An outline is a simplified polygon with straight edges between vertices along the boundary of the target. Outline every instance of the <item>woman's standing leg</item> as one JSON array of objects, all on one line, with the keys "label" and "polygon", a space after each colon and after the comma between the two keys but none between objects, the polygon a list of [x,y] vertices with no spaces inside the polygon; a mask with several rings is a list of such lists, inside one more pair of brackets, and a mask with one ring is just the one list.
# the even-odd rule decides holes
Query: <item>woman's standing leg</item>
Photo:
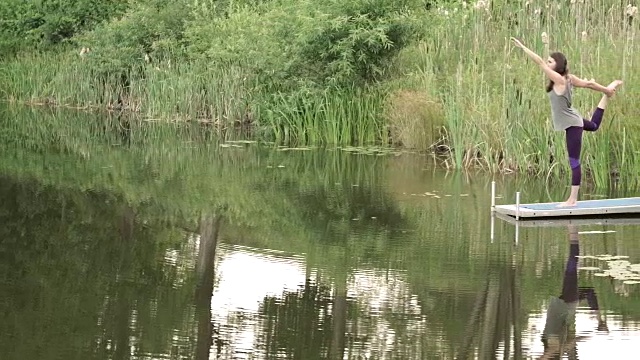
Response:
[{"label": "woman's standing leg", "polygon": [[577,201],[581,180],[581,167],[580,158],[582,143],[582,138],[583,128],[578,126],[573,126],[566,129],[566,141],[569,163],[572,175],[571,186],[571,192],[569,198],[564,202],[557,206],[575,206]]}]

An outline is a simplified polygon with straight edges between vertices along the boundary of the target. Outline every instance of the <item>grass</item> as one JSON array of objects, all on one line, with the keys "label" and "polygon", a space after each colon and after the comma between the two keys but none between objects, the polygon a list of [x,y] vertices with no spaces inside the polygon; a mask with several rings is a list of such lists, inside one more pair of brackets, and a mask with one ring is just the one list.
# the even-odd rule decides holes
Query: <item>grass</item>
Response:
[{"label": "grass", "polygon": [[[593,78],[605,85],[617,77],[626,82],[608,108],[600,132],[585,134],[582,163],[586,181],[599,186],[636,187],[640,171],[638,136],[639,127],[633,116],[640,110],[632,95],[638,90],[639,76],[632,70],[639,48],[636,39],[638,20],[625,14],[627,4],[598,0],[561,4],[546,0],[526,5],[497,0],[486,9],[481,2],[470,5],[452,4],[433,10],[426,22],[424,40],[402,50],[389,73],[391,80],[374,87],[343,90],[271,92],[273,86],[254,76],[241,66],[216,66],[196,60],[147,64],[141,59],[140,71],[131,74],[129,93],[117,104],[120,89],[112,84],[100,84],[82,58],[72,52],[47,57],[30,55],[5,63],[0,71],[0,91],[6,99],[30,103],[63,105],[68,107],[112,109],[120,105],[137,115],[139,120],[156,121],[198,122],[228,138],[235,128],[251,125],[253,137],[291,146],[326,145],[392,145],[420,150],[436,149],[444,155],[442,164],[451,169],[480,169],[490,172],[518,173],[545,179],[566,178],[568,170],[563,133],[551,130],[549,105],[544,90],[545,79],[540,70],[507,40],[514,35],[543,57],[557,49],[568,55],[571,71],[582,77]],[[574,105],[586,118],[601,96],[588,90],[575,90]],[[543,32],[549,34],[549,44],[540,37]]]}]

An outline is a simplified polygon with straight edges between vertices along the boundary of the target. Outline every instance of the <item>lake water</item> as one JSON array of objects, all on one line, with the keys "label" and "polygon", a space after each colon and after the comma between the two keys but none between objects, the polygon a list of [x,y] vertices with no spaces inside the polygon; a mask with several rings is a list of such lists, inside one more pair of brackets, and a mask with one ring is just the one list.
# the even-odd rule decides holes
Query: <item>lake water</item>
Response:
[{"label": "lake water", "polygon": [[[523,227],[496,218],[492,230],[490,211],[491,180],[497,180],[498,203],[512,203],[518,190],[524,203],[560,200],[569,191],[564,182],[526,176],[454,172],[441,169],[429,156],[347,149],[317,150],[284,149],[267,144],[216,142],[206,129],[190,127],[171,128],[157,124],[133,125],[120,119],[68,112],[1,108],[0,209],[0,360],[146,359],[538,359],[545,350],[542,339],[548,309],[553,323],[565,304],[558,296],[583,295],[572,318],[566,353],[573,359],[633,358],[640,329],[640,284],[597,274],[611,267],[640,263],[639,224]],[[583,199],[638,195],[586,187]]]}]

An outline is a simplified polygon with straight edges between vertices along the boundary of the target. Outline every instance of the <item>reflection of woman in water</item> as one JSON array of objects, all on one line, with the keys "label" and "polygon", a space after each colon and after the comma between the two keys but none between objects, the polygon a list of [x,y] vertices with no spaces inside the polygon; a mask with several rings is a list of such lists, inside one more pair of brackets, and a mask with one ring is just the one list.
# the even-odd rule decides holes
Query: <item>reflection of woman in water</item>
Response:
[{"label": "reflection of woman in water", "polygon": [[600,312],[594,288],[578,288],[577,272],[579,249],[578,233],[575,227],[569,225],[569,231],[570,251],[565,270],[561,297],[551,297],[547,312],[547,316],[542,338],[544,346],[544,355],[539,359],[561,359],[564,353],[575,356],[576,342],[580,340],[575,333],[575,315],[577,306],[580,300],[586,299],[590,309],[596,311],[598,323],[598,330],[607,330],[607,325]]}]

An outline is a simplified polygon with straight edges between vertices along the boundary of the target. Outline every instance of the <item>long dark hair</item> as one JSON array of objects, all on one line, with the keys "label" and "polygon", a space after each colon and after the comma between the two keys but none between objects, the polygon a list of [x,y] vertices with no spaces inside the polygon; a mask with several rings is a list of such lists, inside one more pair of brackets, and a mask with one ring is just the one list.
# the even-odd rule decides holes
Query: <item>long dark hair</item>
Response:
[{"label": "long dark hair", "polygon": [[[550,57],[553,58],[556,64],[555,71],[561,75],[566,77],[569,73],[568,62],[565,55],[560,52],[555,52],[550,54]],[[553,89],[554,82],[551,79],[546,87],[546,91],[549,92]]]}]

